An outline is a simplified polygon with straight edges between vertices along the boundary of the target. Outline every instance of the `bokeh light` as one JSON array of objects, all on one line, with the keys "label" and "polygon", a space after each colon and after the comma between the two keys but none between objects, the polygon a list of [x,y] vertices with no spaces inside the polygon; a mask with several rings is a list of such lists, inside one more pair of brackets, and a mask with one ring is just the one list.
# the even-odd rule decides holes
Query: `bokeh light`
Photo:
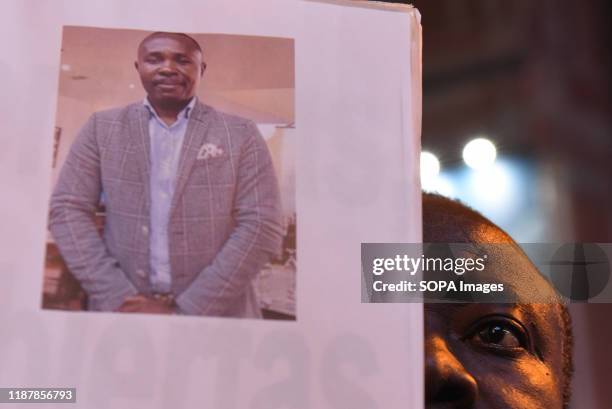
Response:
[{"label": "bokeh light", "polygon": [[466,164],[473,169],[480,170],[490,167],[495,161],[497,154],[496,146],[489,140],[485,138],[476,138],[467,143],[463,150],[463,158]]},{"label": "bokeh light", "polygon": [[440,163],[437,157],[431,152],[423,151],[420,156],[420,162],[421,182],[424,188],[431,185],[435,180],[440,171]]}]

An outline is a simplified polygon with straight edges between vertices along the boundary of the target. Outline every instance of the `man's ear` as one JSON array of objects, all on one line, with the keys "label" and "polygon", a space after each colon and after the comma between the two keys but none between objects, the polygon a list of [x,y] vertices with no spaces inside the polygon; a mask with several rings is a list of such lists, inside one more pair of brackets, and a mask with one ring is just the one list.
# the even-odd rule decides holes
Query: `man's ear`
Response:
[{"label": "man's ear", "polygon": [[205,71],[207,66],[205,62],[202,62],[201,65],[201,75],[203,75]]}]

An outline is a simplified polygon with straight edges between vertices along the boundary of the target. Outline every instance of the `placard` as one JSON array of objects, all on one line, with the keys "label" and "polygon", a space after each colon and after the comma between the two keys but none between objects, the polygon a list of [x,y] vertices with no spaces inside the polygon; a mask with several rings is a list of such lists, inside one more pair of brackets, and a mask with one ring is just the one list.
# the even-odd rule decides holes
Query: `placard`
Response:
[{"label": "placard", "polygon": [[[64,0],[53,2],[13,1],[5,3],[1,24],[10,39],[0,60],[4,88],[0,111],[5,128],[0,153],[1,206],[0,269],[4,281],[0,289],[0,321],[4,329],[0,344],[0,383],[3,387],[76,389],[76,407],[83,408],[296,408],[421,408],[423,400],[422,310],[420,305],[361,304],[360,243],[365,242],[421,242],[421,200],[418,173],[420,138],[420,17],[415,8],[366,5],[356,2],[322,2],[277,0],[199,1],[127,1],[85,2]],[[62,35],[68,27],[122,30],[158,31],[289,39],[295,46],[295,117],[287,137],[295,141],[295,210],[298,221],[294,321],[54,310],[42,309],[44,255],[46,250],[49,195],[54,185],[53,162],[61,160],[62,142],[70,137],[57,124]],[[261,131],[272,123],[259,121]],[[131,61],[125,61],[126,70],[133,70]]]}]

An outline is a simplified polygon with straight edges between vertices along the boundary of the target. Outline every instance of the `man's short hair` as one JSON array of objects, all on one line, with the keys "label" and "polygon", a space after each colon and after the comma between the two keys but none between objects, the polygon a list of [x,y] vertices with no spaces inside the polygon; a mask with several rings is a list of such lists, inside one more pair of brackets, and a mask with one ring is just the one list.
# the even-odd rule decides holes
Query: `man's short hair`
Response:
[{"label": "man's short hair", "polygon": [[[502,235],[503,239],[508,241],[519,247],[510,235],[481,214],[458,200],[453,200],[437,194],[423,192],[422,198],[423,242],[428,243],[444,242],[451,243],[472,242],[470,231],[465,227],[469,225],[476,226],[481,223],[495,229]],[[568,409],[571,396],[571,382],[573,374],[573,336],[571,318],[568,308],[562,301],[558,305],[563,328],[563,347],[562,351],[563,369],[563,397],[564,407]],[[451,233],[450,226],[454,227]]]},{"label": "man's short hair", "polygon": [[186,39],[191,42],[194,47],[203,55],[203,50],[197,41],[192,37],[184,33],[174,32],[166,32],[158,31],[150,34],[145,37],[139,44],[139,48],[147,41],[152,38],[158,37],[177,36],[182,37]]}]

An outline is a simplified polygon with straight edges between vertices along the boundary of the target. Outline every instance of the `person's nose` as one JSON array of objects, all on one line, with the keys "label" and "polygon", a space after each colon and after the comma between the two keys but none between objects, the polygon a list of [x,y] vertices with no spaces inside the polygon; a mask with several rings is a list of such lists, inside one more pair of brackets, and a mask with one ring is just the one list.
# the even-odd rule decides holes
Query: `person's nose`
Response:
[{"label": "person's nose", "polygon": [[473,408],[478,395],[478,386],[476,381],[449,348],[446,341],[440,336],[426,334],[425,345],[425,370],[426,408],[442,407],[447,408]]},{"label": "person's nose", "polygon": [[165,75],[171,75],[176,74],[176,67],[175,62],[169,59],[165,59],[167,60],[164,60],[159,68],[159,73]]}]

